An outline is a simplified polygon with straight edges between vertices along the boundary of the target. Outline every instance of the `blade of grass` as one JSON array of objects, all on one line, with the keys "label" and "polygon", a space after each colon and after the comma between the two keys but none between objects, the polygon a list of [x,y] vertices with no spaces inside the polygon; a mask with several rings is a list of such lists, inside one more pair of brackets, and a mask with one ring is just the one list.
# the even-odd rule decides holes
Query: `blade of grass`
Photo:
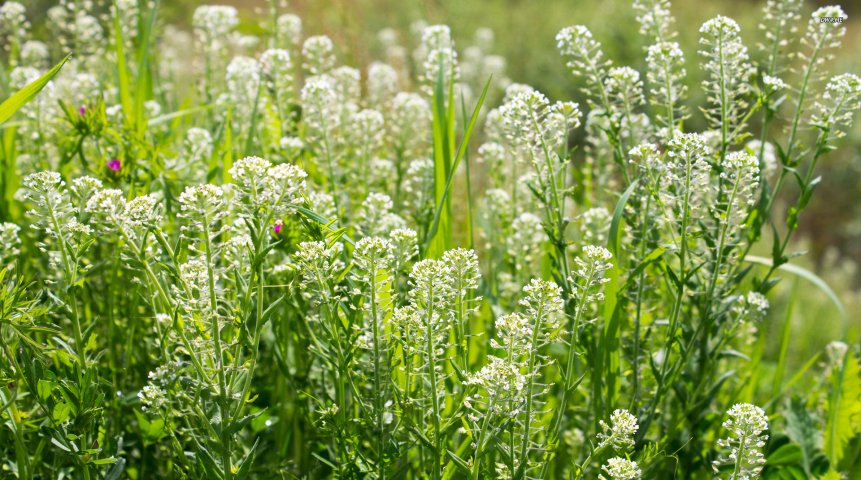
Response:
[{"label": "blade of grass", "polygon": [[[14,152],[14,140],[16,133],[16,128],[3,129],[3,156],[0,165],[0,193],[3,206],[0,210],[3,219],[11,219],[13,213],[14,195],[19,183],[16,164],[16,156]],[[0,104],[0,125],[4,124],[11,117],[21,108],[36,96],[54,76],[56,76],[71,56],[70,53],[47,72],[12,95]]]},{"label": "blade of grass", "polygon": [[763,408],[768,409],[776,402],[784,400],[787,397],[783,394],[796,384],[807,372],[821,357],[821,353],[816,353],[800,368],[780,390],[776,395],[766,402]]},{"label": "blade of grass", "polygon": [[246,139],[244,155],[251,155],[254,153],[252,149],[259,115],[259,109],[261,90],[261,83],[258,83],[258,86],[252,111],[249,130]]},{"label": "blade of grass", "polygon": [[[834,305],[840,315],[845,330],[846,327],[847,313],[839,297],[823,279],[806,269],[793,264],[786,263],[777,268],[779,269],[798,276],[810,282],[824,293]],[[774,264],[771,259],[752,255],[747,255],[743,261],[770,267]]]},{"label": "blade of grass", "polygon": [[615,207],[608,236],[608,248],[612,253],[614,258],[618,259],[620,247],[620,233],[622,217],[624,212],[624,208],[631,194],[638,184],[638,180],[634,180],[621,196]]},{"label": "blade of grass", "polygon": [[232,120],[232,112],[229,108],[228,110],[224,126],[224,147],[222,170],[222,178],[223,182],[228,183],[232,181],[230,170],[232,166],[233,158],[233,135],[231,118]]},{"label": "blade of grass", "polygon": [[[474,224],[473,226],[474,219],[472,209],[472,197],[471,178],[469,156],[469,150],[467,149],[464,154],[465,171],[466,179],[467,208],[466,212],[467,218],[466,220],[467,236],[469,242],[468,247],[470,249],[475,249],[474,236]],[[462,120],[464,124],[468,124],[468,121],[464,96],[461,96],[461,108]]]},{"label": "blade of grass", "polygon": [[478,100],[471,117],[469,123],[464,130],[464,134],[459,147],[444,187],[441,197],[438,202],[433,222],[428,235],[428,244],[434,239],[438,231],[442,219],[445,202],[448,197],[453,179],[458,166],[465,153],[480,110],[485,98],[490,85],[491,79],[489,78]]},{"label": "blade of grass", "polygon": [[[445,214],[440,216],[434,227],[429,229],[425,238],[427,257],[436,258],[449,247],[451,242],[450,213],[449,203],[445,201],[445,184],[451,170],[451,157],[453,130],[449,124],[449,119],[445,103],[443,66],[440,62],[433,95],[433,142],[434,164],[434,194],[436,203],[446,207]],[[437,230],[442,226],[442,235],[437,239]]]},{"label": "blade of grass", "polygon": [[123,114],[126,123],[137,131],[136,121],[137,117],[134,111],[134,104],[131,96],[128,71],[121,25],[119,15],[119,9],[116,0],[113,1],[114,13],[113,20],[115,36],[114,36],[117,67],[118,83],[118,87]]},{"label": "blade of grass", "polygon": [[776,397],[782,386],[784,373],[785,373],[786,360],[791,334],[791,322],[797,296],[798,283],[797,279],[793,285],[783,322],[779,352],[778,361],[772,385],[771,396]]},{"label": "blade of grass", "polygon": [[140,43],[138,47],[138,57],[137,74],[134,97],[135,105],[134,109],[136,117],[135,124],[138,128],[138,133],[142,132],[146,123],[144,117],[145,112],[144,103],[151,93],[151,73],[149,69],[150,41],[155,25],[157,13],[159,6],[159,0],[155,0],[149,13],[150,13],[148,21],[143,23]]},{"label": "blade of grass", "polygon": [[2,124],[18,111],[22,107],[36,96],[44,87],[61,69],[71,56],[71,53],[65,57],[47,72],[6,99],[0,106],[0,124]]}]

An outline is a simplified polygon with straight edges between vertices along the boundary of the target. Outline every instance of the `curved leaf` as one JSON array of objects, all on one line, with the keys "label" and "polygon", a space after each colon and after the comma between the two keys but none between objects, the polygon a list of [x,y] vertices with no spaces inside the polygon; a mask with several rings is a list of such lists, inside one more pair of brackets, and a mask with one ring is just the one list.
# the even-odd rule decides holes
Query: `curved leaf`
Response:
[{"label": "curved leaf", "polygon": [[[793,264],[786,263],[777,268],[779,269],[794,274],[812,283],[824,293],[836,307],[843,321],[847,320],[847,313],[841,301],[838,296],[824,280],[820,277],[806,269]],[[773,263],[771,259],[751,255],[747,255],[744,260],[748,262],[771,267]]]},{"label": "curved leaf", "polygon": [[0,106],[0,125],[7,120],[22,107],[36,96],[44,87],[60,70],[72,54],[69,54],[58,63],[50,70],[5,100]]},{"label": "curved leaf", "polygon": [[616,259],[618,256],[620,245],[620,238],[621,218],[628,199],[638,184],[638,179],[635,179],[629,186],[621,196],[615,208],[611,223],[610,230],[608,236],[608,248]]}]

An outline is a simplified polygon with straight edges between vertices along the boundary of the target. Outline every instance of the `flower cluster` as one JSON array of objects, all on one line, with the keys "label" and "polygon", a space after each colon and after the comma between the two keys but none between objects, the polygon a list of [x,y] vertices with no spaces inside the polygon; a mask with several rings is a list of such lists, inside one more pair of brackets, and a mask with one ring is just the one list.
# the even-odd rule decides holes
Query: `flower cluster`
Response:
[{"label": "flower cluster", "polygon": [[591,245],[584,245],[582,255],[575,258],[575,268],[570,282],[576,285],[574,295],[581,303],[588,304],[603,301],[604,295],[600,290],[601,286],[607,283],[609,279],[605,277],[607,271],[614,267],[610,261],[612,257],[610,251],[603,247]]},{"label": "flower cluster", "polygon": [[672,26],[674,19],[670,11],[670,4],[669,0],[634,0],[633,7],[637,15],[636,19],[640,25],[640,33],[645,36],[653,38],[658,42],[662,42],[670,40],[676,36],[676,32],[672,30]]},{"label": "flower cluster", "polygon": [[704,111],[711,127],[721,130],[721,150],[733,143],[738,129],[743,126],[743,113],[748,104],[745,98],[751,89],[750,80],[755,70],[749,60],[747,48],[741,41],[739,25],[732,19],[724,16],[718,16],[702,24],[700,44],[703,48],[699,53],[703,60],[701,67],[709,76],[702,84],[711,107]]},{"label": "flower cluster", "polygon": [[861,78],[854,74],[846,73],[834,77],[829,81],[821,98],[817,101],[815,113],[812,120],[814,126],[825,132],[827,138],[839,138],[845,135],[846,128],[851,125],[854,113],[861,108]]},{"label": "flower cluster", "polygon": [[729,437],[718,440],[717,445],[730,451],[728,456],[715,461],[714,465],[716,473],[721,465],[734,465],[732,479],[754,478],[758,475],[765,463],[765,457],[761,451],[768,437],[765,433],[768,429],[767,417],[762,409],[754,405],[748,404],[735,404],[726,414],[730,417],[722,425],[730,433]]},{"label": "flower cluster", "polygon": [[557,48],[566,59],[568,68],[577,76],[586,77],[589,87],[586,93],[593,96],[598,92],[604,91],[602,86],[610,60],[605,61],[600,42],[595,40],[590,30],[582,25],[563,28],[556,36]]},{"label": "flower cluster", "polygon": [[636,462],[624,458],[616,457],[608,459],[607,463],[602,467],[603,472],[609,477],[605,478],[602,474],[598,477],[602,480],[639,480],[642,474],[641,470],[638,466]]},{"label": "flower cluster", "polygon": [[599,421],[602,431],[597,436],[600,443],[600,447],[610,447],[624,452],[634,447],[634,438],[639,428],[637,418],[631,414],[628,410],[622,409],[616,409],[611,415],[609,424],[603,421]]}]

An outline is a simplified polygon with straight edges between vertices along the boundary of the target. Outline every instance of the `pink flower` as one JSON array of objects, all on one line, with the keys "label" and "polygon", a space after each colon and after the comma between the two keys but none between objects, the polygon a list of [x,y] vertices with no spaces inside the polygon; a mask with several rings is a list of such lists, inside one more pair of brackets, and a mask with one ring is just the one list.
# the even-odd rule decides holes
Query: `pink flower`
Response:
[{"label": "pink flower", "polygon": [[121,161],[115,158],[114,158],[109,161],[107,165],[109,169],[115,172],[116,172],[120,170],[122,166]]},{"label": "pink flower", "polygon": [[280,233],[282,229],[282,224],[278,223],[276,223],[273,227],[274,234],[276,235],[280,234]]},{"label": "pink flower", "polygon": [[79,107],[78,111],[81,116],[83,116],[85,115],[87,111],[86,106],[83,106]]}]

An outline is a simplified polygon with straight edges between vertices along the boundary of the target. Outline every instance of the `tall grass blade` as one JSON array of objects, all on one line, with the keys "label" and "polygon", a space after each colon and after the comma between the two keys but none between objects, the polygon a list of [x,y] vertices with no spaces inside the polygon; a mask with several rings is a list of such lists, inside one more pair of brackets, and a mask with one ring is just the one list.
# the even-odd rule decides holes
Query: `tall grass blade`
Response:
[{"label": "tall grass blade", "polygon": [[450,170],[444,184],[441,197],[437,199],[437,207],[433,222],[428,234],[428,241],[429,247],[436,236],[443,221],[448,221],[448,218],[443,218],[443,210],[449,197],[451,186],[456,170],[468,147],[468,143],[474,128],[480,110],[483,104],[490,85],[491,79],[488,79],[474,109],[468,124],[464,130],[464,134]]},{"label": "tall grass blade", "polygon": [[[793,264],[786,263],[777,268],[801,277],[810,282],[824,293],[835,306],[841,318],[844,328],[848,317],[844,306],[838,295],[834,291],[823,279],[808,270]],[[747,255],[743,260],[747,262],[771,267],[773,263],[771,259],[752,255]]]},{"label": "tall grass blade", "polygon": [[133,128],[136,129],[134,122],[138,121],[134,110],[134,106],[130,90],[129,76],[124,46],[124,40],[119,15],[119,9],[116,0],[113,3],[114,11],[113,22],[115,35],[114,39],[117,62],[118,87],[123,115],[126,122],[131,123]]},{"label": "tall grass blade", "polygon": [[62,68],[72,55],[68,54],[50,70],[12,95],[0,104],[0,124],[2,124],[11,117],[21,108],[36,96],[44,87]]}]

